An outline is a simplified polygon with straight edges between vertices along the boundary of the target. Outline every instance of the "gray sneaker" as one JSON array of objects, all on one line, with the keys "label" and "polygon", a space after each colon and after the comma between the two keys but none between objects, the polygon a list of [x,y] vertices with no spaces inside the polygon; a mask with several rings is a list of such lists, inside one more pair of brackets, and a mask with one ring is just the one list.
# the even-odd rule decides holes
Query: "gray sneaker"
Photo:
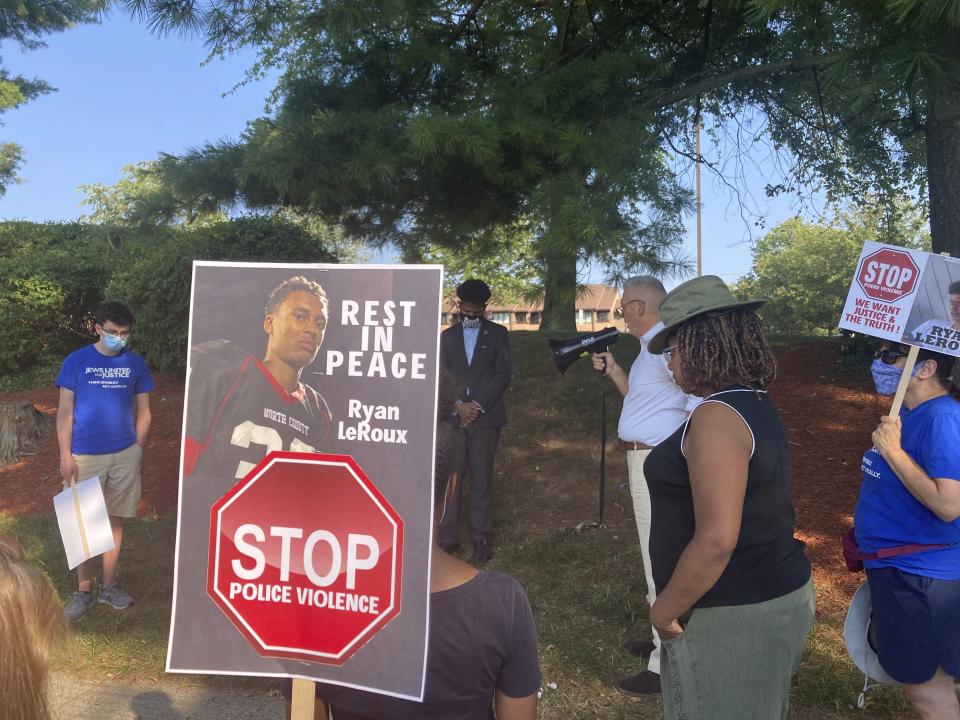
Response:
[{"label": "gray sneaker", "polygon": [[91,591],[76,591],[69,603],[65,606],[64,611],[65,617],[71,622],[77,622],[81,620],[94,605],[95,599]]},{"label": "gray sneaker", "polygon": [[135,602],[133,596],[131,595],[114,584],[115,585],[104,586],[101,590],[97,599],[97,602],[110,605],[115,609],[120,610],[126,609]]}]

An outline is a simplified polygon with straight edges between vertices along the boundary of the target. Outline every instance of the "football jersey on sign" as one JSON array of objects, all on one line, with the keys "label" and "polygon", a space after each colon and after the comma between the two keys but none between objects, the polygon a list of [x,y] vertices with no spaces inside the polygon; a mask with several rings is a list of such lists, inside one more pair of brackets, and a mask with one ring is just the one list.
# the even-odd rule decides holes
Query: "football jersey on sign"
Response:
[{"label": "football jersey on sign", "polygon": [[331,415],[324,398],[311,387],[302,383],[293,395],[282,388],[259,359],[242,351],[229,341],[216,340],[196,345],[191,353],[184,461],[184,475],[243,477],[271,451],[315,452],[330,451],[324,446],[331,426]]}]

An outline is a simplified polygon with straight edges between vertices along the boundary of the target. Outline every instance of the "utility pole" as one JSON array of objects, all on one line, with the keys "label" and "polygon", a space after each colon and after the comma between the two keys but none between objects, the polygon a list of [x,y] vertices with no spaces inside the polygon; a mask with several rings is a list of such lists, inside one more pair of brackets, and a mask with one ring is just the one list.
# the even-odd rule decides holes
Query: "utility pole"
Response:
[{"label": "utility pole", "polygon": [[699,115],[695,124],[696,141],[695,187],[696,201],[697,253],[697,275],[702,276],[702,208],[701,185],[701,146],[700,137],[701,127]]}]

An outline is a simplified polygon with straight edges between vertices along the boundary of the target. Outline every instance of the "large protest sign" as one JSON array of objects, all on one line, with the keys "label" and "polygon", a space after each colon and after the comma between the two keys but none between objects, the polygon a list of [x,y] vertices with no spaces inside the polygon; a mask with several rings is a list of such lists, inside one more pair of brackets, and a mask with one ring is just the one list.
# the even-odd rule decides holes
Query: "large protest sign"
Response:
[{"label": "large protest sign", "polygon": [[872,242],[865,242],[839,323],[841,328],[892,341],[929,349],[949,355],[960,356],[960,260],[944,256]]},{"label": "large protest sign", "polygon": [[[200,262],[194,264],[174,592],[167,670],[175,672],[300,677],[356,687],[421,700],[424,684],[432,513],[433,465],[442,270],[439,266],[274,265]],[[304,626],[302,616],[287,611],[321,609],[323,627]]]}]

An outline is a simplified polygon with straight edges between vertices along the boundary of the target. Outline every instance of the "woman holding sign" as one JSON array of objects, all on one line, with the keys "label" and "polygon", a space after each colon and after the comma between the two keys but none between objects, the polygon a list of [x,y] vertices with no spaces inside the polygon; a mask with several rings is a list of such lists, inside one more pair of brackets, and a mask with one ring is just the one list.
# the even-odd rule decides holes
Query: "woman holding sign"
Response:
[{"label": "woman holding sign", "polygon": [[702,276],[681,285],[668,294],[660,307],[665,328],[650,340],[650,352],[666,354],[672,375],[684,392],[705,398],[685,423],[650,453],[644,467],[652,501],[651,556],[658,598],[649,612],[651,621],[663,640],[662,693],[665,718],[729,720],[786,718],[792,674],[796,672],[814,615],[814,593],[803,543],[795,538],[788,441],[784,427],[765,389],[775,376],[775,363],[755,311],[764,301],[738,301],[717,276]]},{"label": "woman holding sign", "polygon": [[[882,559],[865,560],[873,608],[871,641],[883,669],[894,679],[903,684],[907,697],[923,719],[960,720],[960,708],[951,678],[960,676],[960,392],[957,375],[960,365],[954,357],[921,349],[909,380],[899,418],[884,417],[872,436],[874,446],[862,457],[862,487],[855,511],[856,538],[860,551],[866,555],[895,551]],[[910,347],[895,344],[879,351],[872,370],[879,394],[889,395],[896,391]]]}]

